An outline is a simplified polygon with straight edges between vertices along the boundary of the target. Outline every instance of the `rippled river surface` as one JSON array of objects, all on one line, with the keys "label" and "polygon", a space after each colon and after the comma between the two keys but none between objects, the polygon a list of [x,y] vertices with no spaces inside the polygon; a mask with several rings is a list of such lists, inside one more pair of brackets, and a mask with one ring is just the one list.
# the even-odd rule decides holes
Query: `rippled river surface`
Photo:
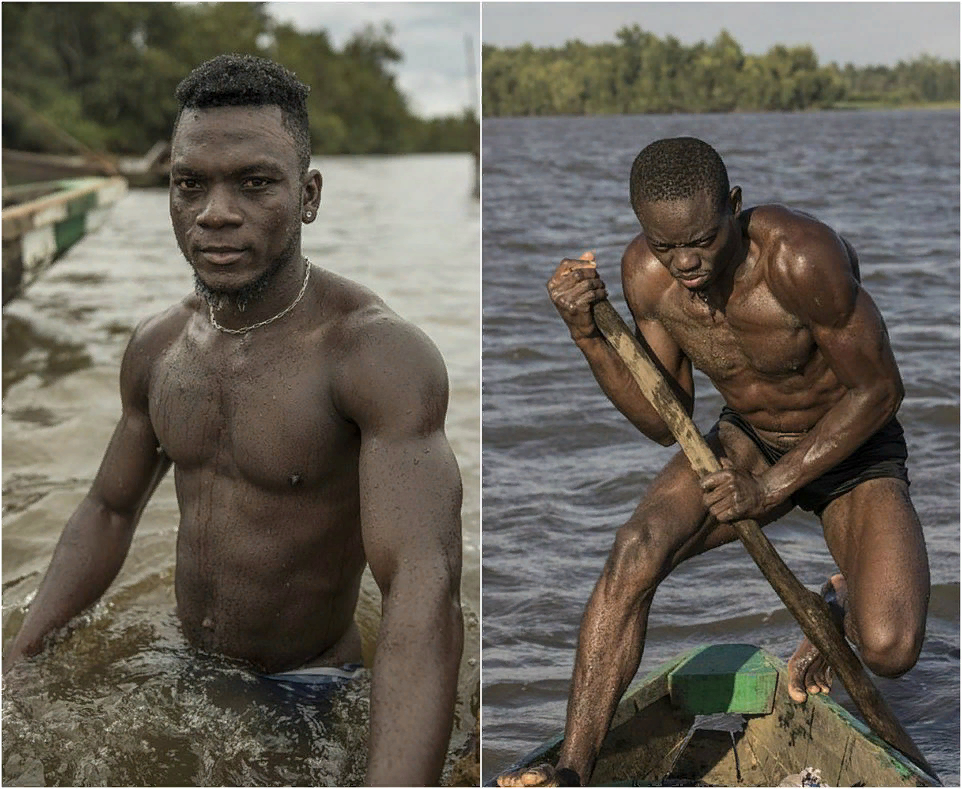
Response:
[{"label": "rippled river surface", "polygon": [[[745,206],[777,201],[814,214],[846,236],[860,253],[863,282],[885,317],[907,392],[900,412],[910,452],[911,494],[924,526],[933,583],[925,645],[917,666],[900,680],[876,680],[900,720],[948,786],[959,783],[959,116],[958,110],[487,120],[483,129],[483,707],[483,777],[490,777],[562,727],[580,616],[612,543],[615,528],[626,520],[655,474],[676,452],[645,439],[605,399],[543,289],[559,260],[593,249],[615,305],[627,317],[618,276],[621,251],[640,229],[628,204],[628,173],[636,152],[656,138],[692,134],[713,144],[726,162],[732,183],[743,186]],[[715,642],[756,643],[787,659],[798,642],[797,626],[738,542],[683,564],[660,588],[653,601],[642,673],[688,647]],[[765,531],[802,583],[816,590],[835,569],[816,519],[797,510]],[[706,431],[720,412],[722,400],[703,376],[697,374],[695,420]],[[848,706],[843,690],[832,693]]]},{"label": "rippled river surface", "polygon": [[[348,785],[363,780],[369,675],[335,698],[329,708],[285,701],[230,665],[197,659],[182,638],[174,612],[173,575],[178,511],[171,473],[148,504],[121,576],[70,636],[12,672],[3,687],[3,784],[10,785]],[[127,338],[137,322],[178,300],[193,287],[190,271],[177,248],[169,224],[166,190],[130,191],[98,232],[84,239],[3,313],[3,646],[6,651],[47,564],[63,525],[88,488],[119,413],[118,369]],[[436,342],[446,361],[452,390],[446,428],[463,474],[465,648],[450,765],[474,729],[479,681],[479,651],[480,393],[479,205],[473,196],[474,174],[470,155],[334,158],[315,161],[325,177],[320,218],[304,230],[303,251],[317,264],[372,287],[398,314],[420,326]],[[366,574],[358,613],[369,661],[379,601],[373,580]]]}]

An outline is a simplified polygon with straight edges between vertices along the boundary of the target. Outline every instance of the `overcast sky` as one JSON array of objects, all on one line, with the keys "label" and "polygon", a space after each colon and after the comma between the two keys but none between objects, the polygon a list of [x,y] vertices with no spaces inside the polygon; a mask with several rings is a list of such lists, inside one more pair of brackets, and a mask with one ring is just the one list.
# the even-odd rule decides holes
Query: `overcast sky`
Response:
[{"label": "overcast sky", "polygon": [[958,2],[707,2],[605,2],[539,3],[485,2],[482,17],[484,43],[512,47],[528,41],[536,46],[562,45],[569,39],[579,38],[586,43],[614,42],[617,29],[634,23],[662,38],[670,34],[686,45],[713,39],[722,29],[727,29],[747,54],[762,54],[775,44],[795,45],[812,44],[821,64],[851,62],[857,65],[890,65],[926,53],[951,60],[959,59],[960,31],[960,6]]},{"label": "overcast sky", "polygon": [[294,24],[300,30],[326,29],[335,45],[340,47],[367,23],[391,22],[395,31],[392,41],[405,57],[395,69],[398,86],[409,99],[412,111],[425,117],[458,114],[477,100],[477,88],[471,85],[468,76],[469,63],[464,37],[469,36],[474,50],[474,69],[480,68],[480,9],[476,2],[369,2],[268,2],[268,11],[276,19]]}]

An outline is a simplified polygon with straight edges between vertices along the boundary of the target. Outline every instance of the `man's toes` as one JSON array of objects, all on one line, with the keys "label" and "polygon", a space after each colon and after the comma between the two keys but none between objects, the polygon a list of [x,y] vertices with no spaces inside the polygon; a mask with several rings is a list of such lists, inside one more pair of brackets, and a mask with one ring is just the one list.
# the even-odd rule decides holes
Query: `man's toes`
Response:
[{"label": "man's toes", "polygon": [[553,787],[560,786],[553,767],[549,765],[539,765],[534,768],[525,771],[521,777],[523,786],[546,787]]},{"label": "man's toes", "polygon": [[831,676],[831,667],[824,663],[814,675],[814,680],[818,687],[818,692],[826,694],[830,692],[832,683]]},{"label": "man's toes", "polygon": [[788,663],[789,680],[788,691],[790,698],[797,703],[803,703],[807,697],[806,688],[812,686],[809,677],[812,664],[816,658],[817,653],[807,639],[805,637]]},{"label": "man's toes", "polygon": [[797,703],[801,703],[805,701],[807,697],[806,691],[799,681],[795,676],[791,676],[787,690],[791,699]]},{"label": "man's toes", "polygon": [[533,767],[507,773],[498,776],[497,781],[498,786],[505,787],[558,786],[558,782],[553,768],[549,765],[540,765]]}]

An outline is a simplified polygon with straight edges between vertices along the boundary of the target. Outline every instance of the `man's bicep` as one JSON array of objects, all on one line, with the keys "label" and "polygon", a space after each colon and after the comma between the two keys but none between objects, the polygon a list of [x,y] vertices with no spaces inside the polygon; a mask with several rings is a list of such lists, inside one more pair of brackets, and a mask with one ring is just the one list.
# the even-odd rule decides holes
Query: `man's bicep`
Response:
[{"label": "man's bicep", "polygon": [[900,389],[901,382],[882,316],[871,298],[856,278],[848,247],[836,234],[820,226],[807,245],[775,266],[771,280],[772,292],[787,309],[811,331],[813,338],[838,380],[850,388],[867,388],[890,384]]},{"label": "man's bicep", "polygon": [[358,426],[362,436],[376,434],[382,438],[393,435],[402,438],[429,434],[443,429],[448,401],[448,384],[446,368],[441,354],[424,333],[410,324],[395,318],[390,318],[368,326],[360,325],[349,356],[339,368],[334,387],[335,404],[341,414]]},{"label": "man's bicep", "polygon": [[348,363],[341,369],[336,398],[340,410],[359,427],[361,439],[359,475],[362,534],[366,555],[376,580],[384,592],[401,568],[436,577],[460,576],[460,533],[461,481],[457,463],[443,430],[448,400],[447,374],[441,354],[425,334],[409,323],[390,317],[364,330]]},{"label": "man's bicep", "polygon": [[118,423],[108,445],[91,489],[91,495],[112,511],[120,515],[134,517],[139,513],[159,481],[170,465],[169,459],[162,453],[149,420],[144,413],[125,412]]},{"label": "man's bicep", "polygon": [[676,342],[657,320],[636,320],[636,337],[649,353],[652,360],[669,382],[674,382],[676,394],[686,407],[692,403],[694,386],[691,362]]},{"label": "man's bicep", "polygon": [[366,557],[379,587],[386,593],[398,572],[417,574],[428,584],[435,582],[456,589],[460,578],[461,554],[461,528],[460,515],[462,496],[461,480],[455,456],[442,431],[438,430],[426,435],[410,436],[362,436],[359,471],[362,536]]},{"label": "man's bicep", "polygon": [[812,337],[839,381],[850,388],[857,388],[887,384],[901,391],[901,379],[882,316],[867,292],[858,287],[852,310],[843,320],[836,323],[811,323]]},{"label": "man's bicep", "polygon": [[149,339],[144,337],[143,323],[135,332],[126,350],[120,372],[121,416],[109,442],[90,493],[109,509],[121,515],[136,516],[170,465],[169,459],[164,455],[150,419],[148,389],[150,354]]}]

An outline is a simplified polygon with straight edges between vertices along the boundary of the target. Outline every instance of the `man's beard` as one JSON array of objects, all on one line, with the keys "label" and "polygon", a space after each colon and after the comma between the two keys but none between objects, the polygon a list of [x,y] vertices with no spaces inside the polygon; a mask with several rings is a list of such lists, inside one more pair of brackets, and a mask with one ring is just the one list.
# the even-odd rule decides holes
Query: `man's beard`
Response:
[{"label": "man's beard", "polygon": [[235,289],[215,289],[203,282],[195,270],[194,275],[195,292],[206,300],[213,309],[220,310],[231,304],[238,312],[242,312],[264,292],[283,266],[283,261],[279,259],[270,268],[266,270],[254,281]]},{"label": "man's beard", "polygon": [[204,299],[214,310],[220,310],[228,306],[232,306],[239,312],[243,312],[265,292],[281,270],[294,258],[297,245],[297,237],[292,237],[281,254],[277,256],[271,266],[252,282],[235,289],[223,289],[213,288],[201,280],[195,268],[194,273],[195,292]]}]

